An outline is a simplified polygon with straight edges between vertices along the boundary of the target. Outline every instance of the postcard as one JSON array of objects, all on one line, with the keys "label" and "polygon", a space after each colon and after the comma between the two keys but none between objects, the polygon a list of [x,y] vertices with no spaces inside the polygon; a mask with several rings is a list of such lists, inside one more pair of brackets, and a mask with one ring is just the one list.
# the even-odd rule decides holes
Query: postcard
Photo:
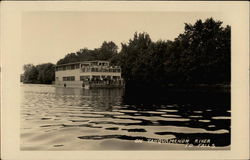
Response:
[{"label": "postcard", "polygon": [[17,159],[88,159],[249,159],[249,13],[249,2],[210,2],[180,1],[176,2],[160,1],[79,1],[16,2],[4,1],[1,5],[1,118],[1,156],[2,160]]}]

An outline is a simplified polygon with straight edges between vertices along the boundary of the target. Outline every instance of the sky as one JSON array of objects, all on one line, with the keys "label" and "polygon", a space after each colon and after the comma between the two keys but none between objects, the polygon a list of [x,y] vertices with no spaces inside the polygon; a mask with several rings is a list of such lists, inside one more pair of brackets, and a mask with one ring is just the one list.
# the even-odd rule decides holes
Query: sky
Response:
[{"label": "sky", "polygon": [[25,12],[22,16],[22,26],[21,30],[22,42],[22,63],[26,64],[30,63],[35,65],[48,62],[55,63],[69,53],[78,51],[82,48],[86,48],[91,49],[100,47],[103,41],[112,41],[116,43],[120,49],[121,43],[127,43],[133,36],[135,32],[147,32],[153,41],[162,40],[172,40],[184,31],[184,23],[194,24],[199,19],[206,20],[204,19],[212,17],[216,20],[220,20],[226,25],[230,25],[230,21],[227,16],[217,13],[199,12],[64,12],[55,12],[51,11],[41,12],[35,11],[37,12]]}]

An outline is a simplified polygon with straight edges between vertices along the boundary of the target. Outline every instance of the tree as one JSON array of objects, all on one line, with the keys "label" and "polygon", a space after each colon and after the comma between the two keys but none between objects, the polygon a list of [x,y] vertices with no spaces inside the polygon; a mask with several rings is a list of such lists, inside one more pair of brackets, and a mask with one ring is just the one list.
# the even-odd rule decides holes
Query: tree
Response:
[{"label": "tree", "polygon": [[190,24],[185,24],[185,33],[181,34],[175,39],[172,50],[172,57],[178,57],[170,63],[177,63],[179,66],[178,73],[184,75],[182,78],[182,82],[189,83],[215,83],[230,82],[230,57],[231,53],[230,49],[231,43],[231,34],[230,26],[222,27],[222,22],[210,18],[205,20],[205,22],[198,20],[194,25]]},{"label": "tree", "polygon": [[36,66],[38,71],[38,75],[37,80],[38,78],[39,83],[44,84],[51,84],[53,80],[54,82],[55,78],[55,65],[51,63],[44,63],[46,64],[41,64]]},{"label": "tree", "polygon": [[135,33],[133,39],[130,39],[128,44],[122,44],[122,48],[119,57],[113,58],[122,66],[123,76],[127,84],[131,84],[141,86],[152,86],[163,87],[170,83],[181,85],[200,84],[230,83],[231,70],[230,67],[230,57],[231,53],[230,49],[231,43],[231,30],[229,26],[223,27],[221,21],[215,21],[212,17],[202,22],[202,20],[198,20],[195,24],[185,24],[185,31],[178,36],[174,41],[162,41],[152,42],[148,34],[146,33]]},{"label": "tree", "polygon": [[112,41],[108,42],[105,41],[103,42],[101,47],[96,50],[98,51],[97,58],[99,60],[109,60],[118,53],[118,46],[113,42]]},{"label": "tree", "polygon": [[58,65],[60,64],[64,64],[68,63],[84,61],[99,60],[111,60],[112,58],[113,57],[117,55],[118,51],[118,46],[113,42],[112,41],[108,42],[104,41],[101,46],[100,48],[96,48],[92,50],[85,48],[81,49],[75,53],[71,53],[67,54],[64,58],[60,59],[57,63]]},{"label": "tree", "polygon": [[152,44],[152,42],[150,36],[146,33],[135,33],[133,39],[130,39],[128,44],[122,44],[122,48],[120,53],[121,59],[120,57],[120,62],[122,69],[122,73],[124,78],[127,83],[131,82],[139,84],[141,84],[147,81],[147,77],[148,71],[147,73],[148,66],[148,62],[149,58],[151,55],[150,48]]},{"label": "tree", "polygon": [[230,26],[223,27],[221,21],[216,21],[212,18],[209,18],[204,21],[198,20],[193,24],[185,24],[184,32],[172,41],[165,41],[161,40],[153,42],[148,33],[135,33],[132,39],[129,40],[128,43],[121,43],[122,49],[118,54],[118,47],[114,42],[110,41],[111,42],[104,41],[100,47],[92,50],[85,48],[73,53],[67,54],[64,58],[59,60],[56,64],[63,64],[73,62],[92,60],[107,60],[111,61],[111,64],[121,66],[122,70],[122,75],[127,85],[138,86],[164,87],[171,83],[178,85],[209,84],[230,83],[231,71],[231,30]]},{"label": "tree", "polygon": [[36,68],[33,64],[27,64],[23,66],[24,72],[24,83],[36,83],[37,81],[38,70]]},{"label": "tree", "polygon": [[55,65],[51,63],[44,63],[46,64],[42,64],[35,66],[32,64],[27,64],[23,66],[24,72],[24,83],[34,83],[47,84],[51,84],[55,79]]}]

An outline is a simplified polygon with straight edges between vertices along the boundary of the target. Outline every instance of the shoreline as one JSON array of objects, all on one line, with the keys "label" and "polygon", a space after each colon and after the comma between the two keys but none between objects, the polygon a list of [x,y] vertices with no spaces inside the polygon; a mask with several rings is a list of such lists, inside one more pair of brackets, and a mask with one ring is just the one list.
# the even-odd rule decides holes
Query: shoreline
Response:
[{"label": "shoreline", "polygon": [[231,91],[231,85],[229,84],[201,84],[183,85],[169,84],[163,87],[159,87],[147,86],[146,85],[142,86],[130,86],[128,85],[124,87],[128,90],[132,90],[151,91],[172,92],[178,92],[182,93],[189,92],[197,92],[204,93],[213,92],[226,93],[230,93]]},{"label": "shoreline", "polygon": [[[121,89],[124,89],[129,92],[132,91],[144,93],[149,92],[164,92],[183,93],[225,93],[231,93],[231,85],[229,84],[201,84],[185,85],[181,85],[169,84],[163,87],[156,87],[143,85],[139,86],[133,85],[124,85],[126,86]],[[48,85],[52,86],[56,84],[51,84],[33,83],[25,83],[21,82],[21,84],[41,85]],[[97,88],[90,88],[93,89],[113,89],[108,87],[102,88]],[[77,87],[66,87],[69,88],[76,88],[83,89],[85,88]]]}]

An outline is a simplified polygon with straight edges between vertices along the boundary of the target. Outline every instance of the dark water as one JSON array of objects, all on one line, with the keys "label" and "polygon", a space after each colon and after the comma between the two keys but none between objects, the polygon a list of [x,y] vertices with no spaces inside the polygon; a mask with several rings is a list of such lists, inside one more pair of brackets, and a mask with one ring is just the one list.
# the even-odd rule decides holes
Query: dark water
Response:
[{"label": "dark water", "polygon": [[47,85],[22,85],[21,124],[21,149],[24,150],[175,150],[196,149],[201,150],[226,149],[230,149],[230,118],[231,116],[229,96],[219,93],[204,93],[192,94],[168,93],[155,96],[152,95],[148,96],[136,92],[129,94],[122,89],[93,89],[89,90],[83,89],[57,88]]}]

